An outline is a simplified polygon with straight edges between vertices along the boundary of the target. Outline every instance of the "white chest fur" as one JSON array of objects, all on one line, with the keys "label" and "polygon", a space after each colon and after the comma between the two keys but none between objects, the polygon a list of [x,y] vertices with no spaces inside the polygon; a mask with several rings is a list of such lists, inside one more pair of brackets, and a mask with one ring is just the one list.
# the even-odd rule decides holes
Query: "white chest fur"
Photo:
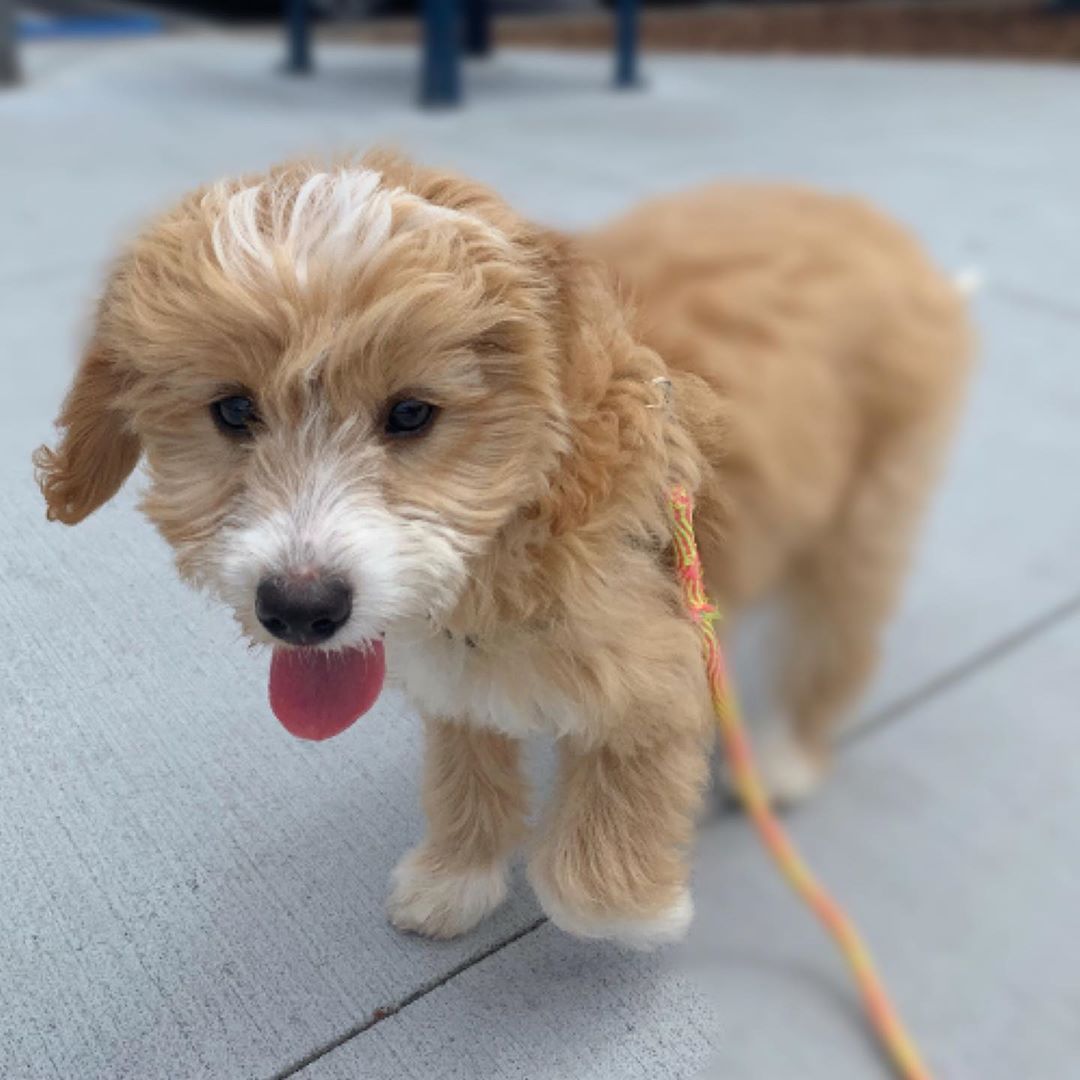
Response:
[{"label": "white chest fur", "polygon": [[388,635],[386,643],[390,678],[399,683],[415,707],[425,716],[475,723],[516,738],[540,732],[556,736],[582,731],[581,715],[577,708],[543,677],[528,647],[514,648],[511,642],[502,642],[497,648],[440,632],[422,636]]}]

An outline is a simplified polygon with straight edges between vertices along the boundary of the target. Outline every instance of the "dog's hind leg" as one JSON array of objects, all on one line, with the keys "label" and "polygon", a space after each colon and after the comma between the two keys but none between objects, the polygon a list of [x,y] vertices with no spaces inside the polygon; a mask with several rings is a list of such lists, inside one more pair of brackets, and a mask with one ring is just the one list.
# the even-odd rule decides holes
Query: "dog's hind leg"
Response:
[{"label": "dog's hind leg", "polygon": [[427,722],[423,800],[429,830],[423,842],[400,861],[393,874],[393,888],[388,907],[391,921],[400,929],[438,938],[450,938],[468,931],[504,901],[506,894],[506,861],[523,837],[528,792],[520,770],[518,741],[468,724],[434,720]]},{"label": "dog's hind leg", "polygon": [[812,791],[825,768],[834,730],[875,669],[883,630],[899,596],[913,541],[940,457],[941,429],[938,425],[906,430],[880,440],[869,460],[864,461],[834,520],[792,566],[784,588],[789,615],[786,637],[780,649],[776,694],[782,714],[764,735],[759,755],[766,784],[778,802],[794,802]]}]

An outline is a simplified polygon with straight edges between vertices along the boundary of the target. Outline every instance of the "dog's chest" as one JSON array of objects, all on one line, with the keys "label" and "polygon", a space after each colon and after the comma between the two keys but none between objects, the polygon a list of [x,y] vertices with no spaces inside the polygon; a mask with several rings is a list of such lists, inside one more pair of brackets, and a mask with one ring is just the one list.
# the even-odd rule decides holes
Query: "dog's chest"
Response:
[{"label": "dog's chest", "polygon": [[581,731],[581,713],[550,682],[533,650],[503,646],[496,647],[464,637],[439,634],[421,640],[387,637],[387,650],[391,678],[400,684],[415,707],[426,716],[474,723],[517,738],[540,732],[556,736]]}]

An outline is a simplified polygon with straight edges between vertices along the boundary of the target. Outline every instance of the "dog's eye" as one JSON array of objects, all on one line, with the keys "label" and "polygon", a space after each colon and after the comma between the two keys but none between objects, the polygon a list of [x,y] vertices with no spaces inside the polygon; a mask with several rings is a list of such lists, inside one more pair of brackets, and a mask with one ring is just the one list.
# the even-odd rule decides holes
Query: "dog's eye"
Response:
[{"label": "dog's eye", "polygon": [[438,411],[435,405],[416,399],[404,399],[391,406],[388,412],[385,425],[386,434],[393,436],[407,436],[420,434],[430,426]]},{"label": "dog's eye", "polygon": [[211,406],[211,414],[219,429],[231,437],[251,435],[251,425],[257,420],[254,403],[248,396],[233,395],[215,401]]}]

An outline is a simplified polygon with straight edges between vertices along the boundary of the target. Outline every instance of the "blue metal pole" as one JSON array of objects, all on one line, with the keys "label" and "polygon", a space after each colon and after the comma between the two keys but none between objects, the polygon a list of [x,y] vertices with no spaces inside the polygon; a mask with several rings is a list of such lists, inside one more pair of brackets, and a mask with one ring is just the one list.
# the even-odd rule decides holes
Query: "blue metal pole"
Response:
[{"label": "blue metal pole", "polygon": [[306,74],[312,71],[311,50],[310,13],[307,0],[285,0],[285,7],[287,38],[287,51],[286,71],[296,74]]},{"label": "blue metal pole", "polygon": [[616,48],[615,85],[619,88],[632,88],[640,85],[638,66],[639,10],[639,0],[616,0]]},{"label": "blue metal pole", "polygon": [[424,0],[424,40],[420,95],[422,105],[429,107],[444,107],[458,104],[461,96],[460,77],[460,31],[457,0]]},{"label": "blue metal pole", "polygon": [[491,22],[491,0],[464,0],[465,34],[465,50],[468,55],[480,57],[489,55],[492,49]]}]

